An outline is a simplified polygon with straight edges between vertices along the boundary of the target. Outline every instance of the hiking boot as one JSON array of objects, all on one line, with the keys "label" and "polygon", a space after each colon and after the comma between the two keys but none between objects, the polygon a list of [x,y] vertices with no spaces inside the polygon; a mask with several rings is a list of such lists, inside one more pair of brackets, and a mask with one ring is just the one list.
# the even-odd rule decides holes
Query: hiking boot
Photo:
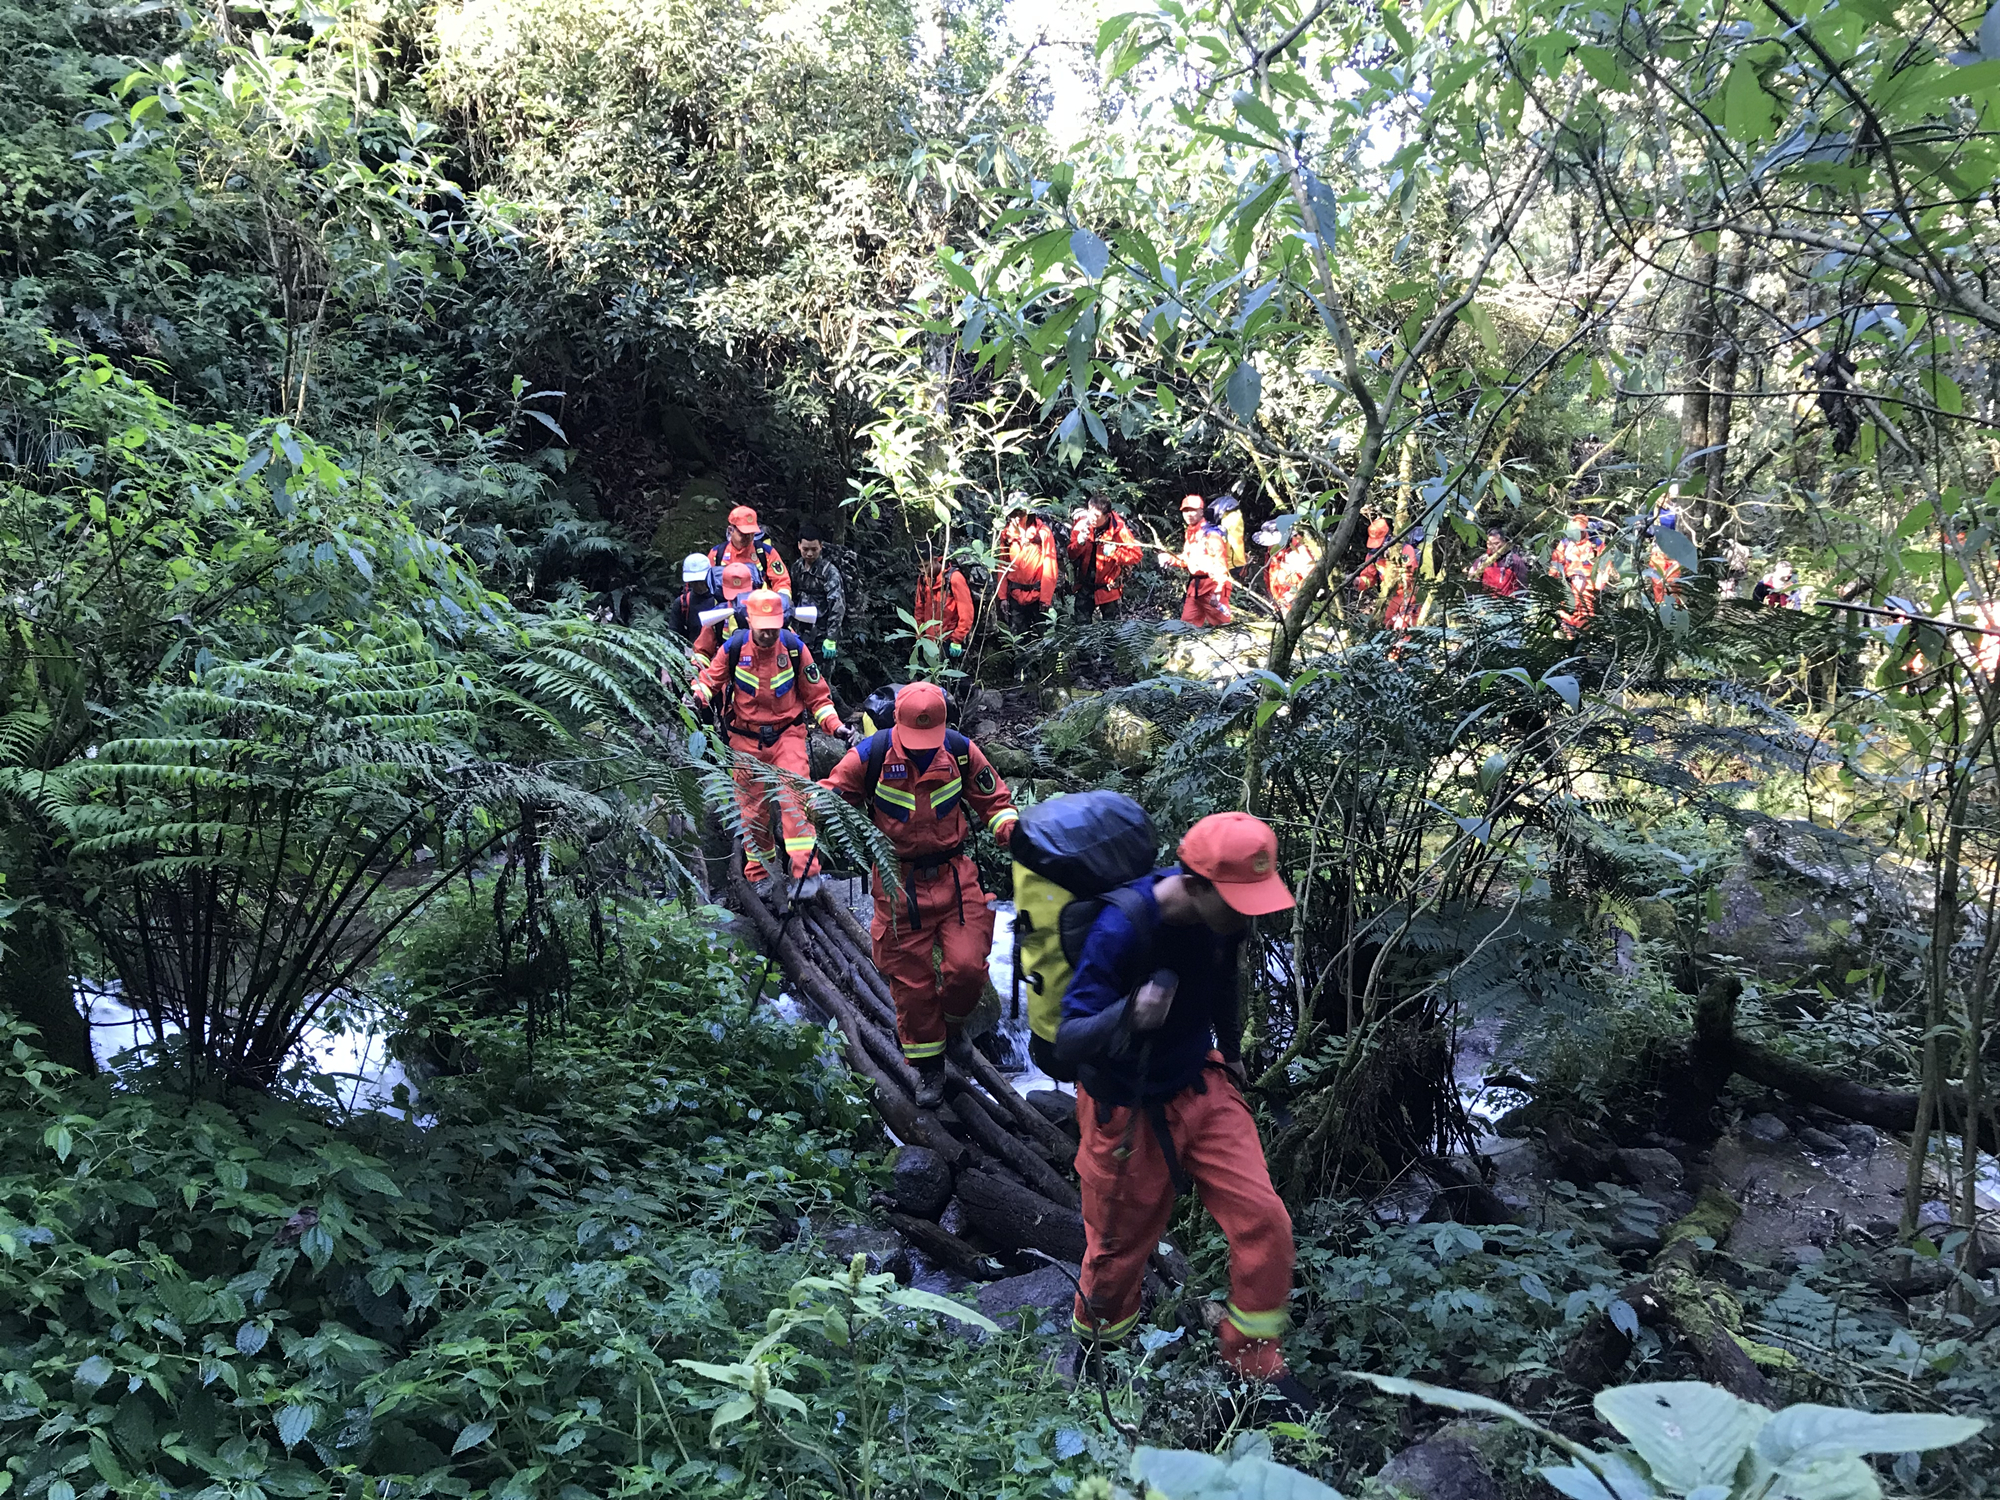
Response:
[{"label": "hiking boot", "polygon": [[973,1064],[973,1043],[964,1026],[948,1026],[947,1031],[946,1051],[944,1055],[964,1069],[969,1070]]},{"label": "hiking boot", "polygon": [[1280,1374],[1267,1383],[1260,1402],[1262,1410],[1273,1420],[1303,1423],[1322,1408],[1319,1398],[1288,1371]]},{"label": "hiking boot", "polygon": [[921,1109],[936,1109],[943,1101],[946,1077],[943,1057],[932,1057],[919,1060],[916,1064],[918,1080],[914,1103]]},{"label": "hiking boot", "polygon": [[1102,1379],[1104,1365],[1103,1346],[1096,1341],[1073,1338],[1057,1358],[1055,1368],[1057,1375],[1066,1387],[1074,1387],[1080,1383],[1097,1383]]}]

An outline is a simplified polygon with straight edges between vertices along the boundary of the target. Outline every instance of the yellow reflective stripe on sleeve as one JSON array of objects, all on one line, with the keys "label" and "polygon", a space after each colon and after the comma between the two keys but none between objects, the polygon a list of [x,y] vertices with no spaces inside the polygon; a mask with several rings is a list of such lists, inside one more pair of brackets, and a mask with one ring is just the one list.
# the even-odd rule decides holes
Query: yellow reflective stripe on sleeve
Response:
[{"label": "yellow reflective stripe on sleeve", "polygon": [[830,704],[823,704],[816,712],[816,720],[822,728],[833,722],[837,721],[838,711]]},{"label": "yellow reflective stripe on sleeve", "polygon": [[902,1043],[902,1050],[906,1058],[914,1061],[942,1055],[946,1044],[941,1040],[934,1043]]},{"label": "yellow reflective stripe on sleeve", "polygon": [[1115,1342],[1130,1332],[1139,1319],[1140,1314],[1135,1311],[1131,1316],[1111,1324],[1096,1326],[1073,1314],[1072,1331],[1076,1336],[1098,1342]]},{"label": "yellow reflective stripe on sleeve", "polygon": [[1227,1303],[1227,1318],[1244,1336],[1255,1339],[1277,1338],[1283,1334],[1289,1323],[1288,1309],[1283,1307],[1267,1312],[1245,1312],[1232,1302]]},{"label": "yellow reflective stripe on sleeve", "polygon": [[1012,807],[1005,807],[998,811],[989,819],[988,826],[990,832],[997,835],[1002,831],[1004,825],[1010,824],[1018,821],[1019,816],[1017,810]]}]

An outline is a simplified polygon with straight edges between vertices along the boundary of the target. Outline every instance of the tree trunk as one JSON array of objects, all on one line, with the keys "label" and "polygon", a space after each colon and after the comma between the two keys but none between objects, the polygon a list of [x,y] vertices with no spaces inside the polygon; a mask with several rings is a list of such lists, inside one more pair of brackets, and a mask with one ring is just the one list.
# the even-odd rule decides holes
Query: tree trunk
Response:
[{"label": "tree trunk", "polygon": [[88,1024],[76,1008],[69,952],[60,926],[45,918],[30,916],[16,923],[8,935],[4,958],[0,958],[0,1006],[39,1030],[41,1049],[54,1061],[89,1076],[97,1073]]}]

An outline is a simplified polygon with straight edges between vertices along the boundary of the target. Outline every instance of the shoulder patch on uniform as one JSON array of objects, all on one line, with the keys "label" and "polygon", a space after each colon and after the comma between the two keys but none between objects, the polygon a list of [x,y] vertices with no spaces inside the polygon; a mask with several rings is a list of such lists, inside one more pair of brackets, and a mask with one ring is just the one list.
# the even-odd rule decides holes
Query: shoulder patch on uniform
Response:
[{"label": "shoulder patch on uniform", "polygon": [[995,774],[991,766],[985,766],[978,771],[974,779],[975,789],[984,794],[992,794],[996,788],[996,781]]},{"label": "shoulder patch on uniform", "polygon": [[816,663],[808,663],[803,671],[807,681],[816,683],[822,680],[821,673]]}]

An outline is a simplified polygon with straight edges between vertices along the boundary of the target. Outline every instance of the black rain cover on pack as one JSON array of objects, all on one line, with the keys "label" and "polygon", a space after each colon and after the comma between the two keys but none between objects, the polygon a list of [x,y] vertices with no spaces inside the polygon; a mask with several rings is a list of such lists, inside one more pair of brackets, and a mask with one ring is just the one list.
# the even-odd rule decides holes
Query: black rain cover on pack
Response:
[{"label": "black rain cover on pack", "polygon": [[1023,810],[1012,844],[1013,858],[1036,874],[1078,897],[1096,896],[1144,876],[1152,870],[1158,839],[1145,809],[1130,797],[1114,791],[1092,791],[1062,796]]}]

